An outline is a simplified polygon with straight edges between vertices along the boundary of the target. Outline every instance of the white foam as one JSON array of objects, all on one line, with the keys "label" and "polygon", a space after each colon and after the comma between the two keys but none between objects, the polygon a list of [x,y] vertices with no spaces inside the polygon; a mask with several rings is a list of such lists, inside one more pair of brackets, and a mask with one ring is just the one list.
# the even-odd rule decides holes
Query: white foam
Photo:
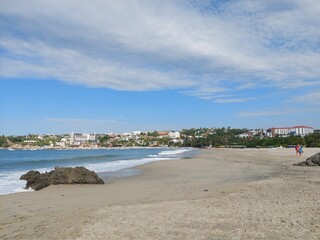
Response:
[{"label": "white foam", "polygon": [[87,168],[92,171],[98,172],[110,172],[137,166],[156,161],[167,160],[175,160],[179,159],[179,155],[185,152],[191,151],[191,149],[175,149],[173,150],[169,150],[163,151],[156,155],[149,155],[148,158],[137,159],[123,160],[115,161],[111,162],[107,162],[92,164],[84,164],[83,166]]},{"label": "white foam", "polygon": [[156,161],[165,160],[169,160],[172,158],[145,158],[141,159],[121,160],[120,161],[108,162],[93,164],[84,164],[84,167],[88,168],[90,170],[97,172],[110,172],[119,170],[133,167],[137,166]]},{"label": "white foam", "polygon": [[159,155],[176,155],[181,154],[185,152],[192,151],[189,149],[176,149],[174,150],[169,150],[160,152]]},{"label": "white foam", "polygon": [[15,172],[5,173],[1,173],[0,178],[0,195],[8,194],[16,192],[29,191],[26,189],[24,189],[26,183],[27,182],[23,180],[19,180],[21,175],[25,173],[25,171],[17,171]]},{"label": "white foam", "polygon": [[[12,172],[2,173],[0,175],[0,195],[8,194],[17,192],[34,191],[31,189],[25,189],[26,181],[24,180],[19,180],[21,176],[22,175],[26,173],[26,171],[16,171]],[[52,170],[53,169],[42,168],[40,169],[36,169],[36,171],[38,171],[42,173],[48,171]]]}]

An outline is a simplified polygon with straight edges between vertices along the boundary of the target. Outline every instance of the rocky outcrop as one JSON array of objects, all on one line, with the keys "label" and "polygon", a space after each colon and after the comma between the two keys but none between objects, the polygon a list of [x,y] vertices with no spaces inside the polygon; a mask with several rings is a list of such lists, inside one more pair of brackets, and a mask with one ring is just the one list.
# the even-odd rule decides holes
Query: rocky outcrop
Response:
[{"label": "rocky outcrop", "polygon": [[39,190],[44,188],[50,185],[65,184],[104,184],[103,180],[99,177],[98,177],[96,173],[87,169],[83,167],[74,167],[76,168],[68,167],[55,167],[55,169],[49,172],[44,173],[40,173],[37,171],[30,171],[20,177],[20,180],[27,180],[26,189],[30,187],[35,190]]},{"label": "rocky outcrop", "polygon": [[317,153],[307,159],[305,160],[307,161],[303,161],[297,164],[293,164],[296,166],[320,166],[320,152],[318,153]]}]

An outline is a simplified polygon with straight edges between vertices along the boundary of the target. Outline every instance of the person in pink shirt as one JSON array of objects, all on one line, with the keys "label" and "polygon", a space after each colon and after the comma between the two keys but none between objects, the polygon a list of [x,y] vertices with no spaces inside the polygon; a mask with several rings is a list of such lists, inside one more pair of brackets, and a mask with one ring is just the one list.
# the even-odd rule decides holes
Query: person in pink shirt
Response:
[{"label": "person in pink shirt", "polygon": [[296,152],[296,156],[300,155],[298,156],[302,155],[300,153],[300,146],[298,143],[295,147]]}]

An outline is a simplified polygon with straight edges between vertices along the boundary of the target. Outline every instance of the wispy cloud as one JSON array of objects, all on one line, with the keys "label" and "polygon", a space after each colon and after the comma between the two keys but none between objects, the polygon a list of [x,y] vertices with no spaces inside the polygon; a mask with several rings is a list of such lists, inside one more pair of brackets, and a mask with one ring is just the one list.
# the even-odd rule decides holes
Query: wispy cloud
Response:
[{"label": "wispy cloud", "polygon": [[293,114],[300,113],[302,112],[298,109],[294,110],[295,109],[283,110],[275,110],[277,109],[272,110],[268,109],[268,110],[259,111],[253,112],[255,111],[249,112],[242,112],[237,114],[238,117],[258,117],[273,116],[288,115]]},{"label": "wispy cloud", "polygon": [[186,94],[208,100],[212,100],[216,94],[235,95],[232,99],[222,98],[214,101],[218,103],[247,101],[251,98],[240,98],[237,93],[246,89],[258,88],[262,85],[281,89],[320,85],[320,49],[319,40],[320,2],[312,0],[271,0],[251,1],[247,0],[207,2],[196,3],[192,1],[109,1],[97,0],[93,1],[77,0],[66,1],[58,0],[26,0],[23,4],[17,0],[1,2],[0,17],[2,32],[0,39],[0,77],[11,78],[23,76],[42,79],[51,78],[74,84],[80,84],[92,87],[104,87],[113,89],[138,91],[164,89],[185,89]]},{"label": "wispy cloud", "polygon": [[214,102],[219,103],[241,103],[255,100],[255,98],[222,98],[224,99],[220,99],[214,100]]},{"label": "wispy cloud", "polygon": [[[306,103],[313,105],[317,105],[320,106],[320,89],[314,89],[312,93],[310,93],[300,96],[298,96],[290,100],[291,102]],[[320,109],[317,110],[320,112]]]}]

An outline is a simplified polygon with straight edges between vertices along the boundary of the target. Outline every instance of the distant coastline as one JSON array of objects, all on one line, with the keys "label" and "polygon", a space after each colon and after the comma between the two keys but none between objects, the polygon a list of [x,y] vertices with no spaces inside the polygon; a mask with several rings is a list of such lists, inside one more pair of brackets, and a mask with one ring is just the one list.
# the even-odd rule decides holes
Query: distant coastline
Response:
[{"label": "distant coastline", "polygon": [[296,145],[302,145],[306,147],[320,147],[320,131],[308,126],[297,126],[295,127],[286,128],[252,129],[216,128],[184,129],[180,131],[159,131],[147,132],[135,131],[131,133],[124,133],[116,134],[110,133],[106,134],[84,133],[75,133],[58,135],[54,134],[47,135],[43,134],[31,134],[24,136],[0,136],[0,147],[12,149],[83,149],[128,148],[159,147],[185,147],[208,148],[224,147],[231,148],[257,148],[280,147],[288,147]]},{"label": "distant coastline", "polygon": [[[59,147],[45,147],[25,146],[20,146],[18,147],[7,147],[9,148],[0,147],[1,150],[7,150],[11,151],[20,150],[62,150],[90,150],[109,149],[152,149],[167,148],[171,149],[178,148],[186,148],[184,147],[175,147],[159,146],[155,146],[151,147],[147,146],[140,146],[120,147],[67,147],[63,148]],[[192,147],[189,148],[192,149]]]}]

